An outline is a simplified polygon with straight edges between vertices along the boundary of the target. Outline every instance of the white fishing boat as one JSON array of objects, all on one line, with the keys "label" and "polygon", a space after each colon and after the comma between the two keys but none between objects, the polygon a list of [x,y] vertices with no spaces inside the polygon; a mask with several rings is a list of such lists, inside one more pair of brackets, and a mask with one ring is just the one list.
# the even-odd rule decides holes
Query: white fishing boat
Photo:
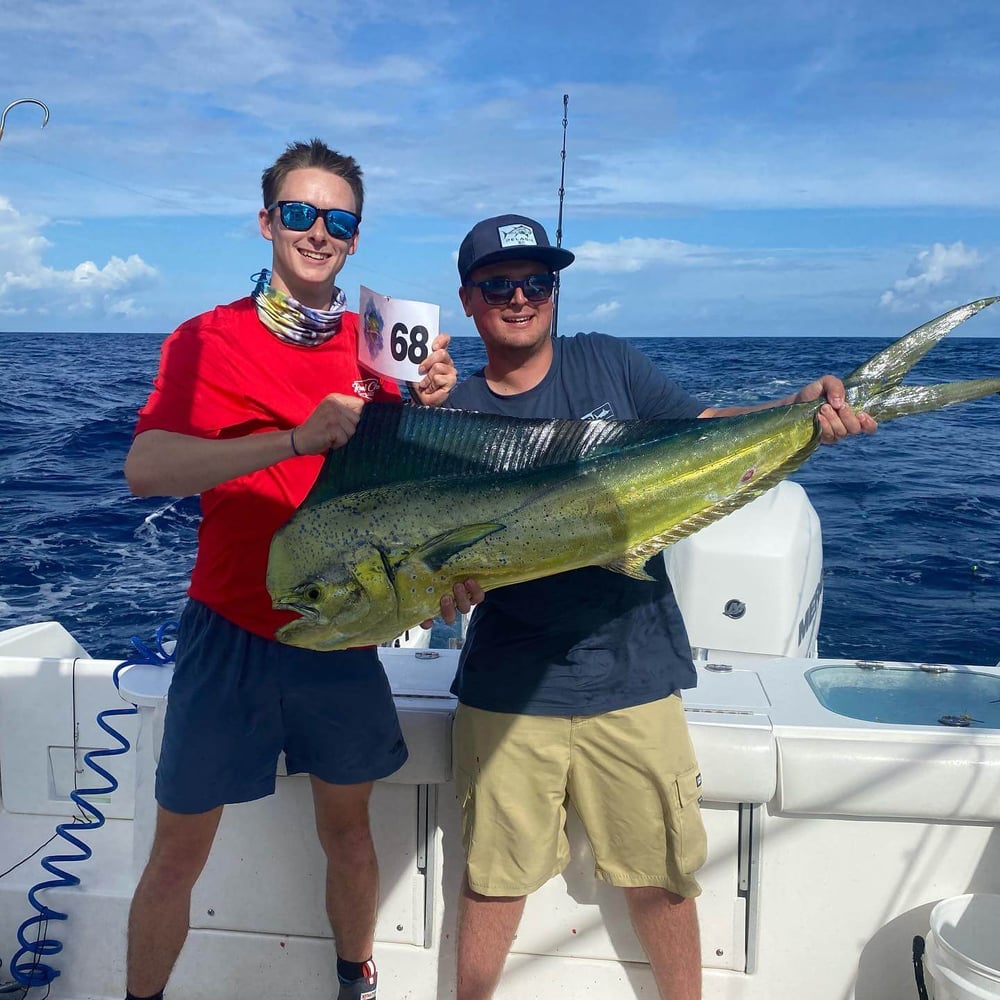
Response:
[{"label": "white fishing boat", "polygon": [[[670,568],[696,653],[698,687],[684,696],[703,774],[704,812],[710,845],[699,905],[706,1000],[908,1000],[918,996],[912,950],[914,937],[928,935],[932,907],[941,899],[1000,891],[1000,668],[979,666],[827,660],[817,657],[816,640],[822,608],[822,553],[818,518],[800,486],[787,481],[746,508],[668,550]],[[0,982],[12,979],[10,963],[44,963],[59,973],[48,988],[52,1000],[94,1000],[124,996],[125,928],[129,900],[153,834],[153,779],[171,667],[154,661],[120,671],[121,701],[112,681],[118,663],[92,659],[60,625],[49,621],[0,632],[0,918]],[[330,997],[334,956],[323,906],[324,861],[314,835],[308,780],[279,771],[275,797],[226,809],[213,853],[193,896],[190,936],[172,980],[171,995],[199,1000],[232,1000],[237,997]],[[401,772],[377,785],[371,809],[382,882],[376,950],[383,999],[433,1000],[454,995],[455,911],[463,859],[451,766],[452,680],[457,650],[381,649],[412,756]],[[654,981],[630,929],[621,894],[595,880],[586,841],[575,824],[569,869],[530,898],[497,998],[655,998]],[[18,928],[39,912],[28,899],[34,885],[54,880],[40,859],[82,853],[52,834],[78,811],[70,793],[106,785],[83,761],[88,751],[119,746],[96,721],[100,711],[138,705],[139,710],[107,720],[125,736],[129,750],[99,758],[119,787],[81,795],[107,818],[93,829],[69,831],[93,851],[88,860],[55,862],[80,884],[34,891],[41,905],[67,916]],[[24,951],[40,934],[55,945]]]}]

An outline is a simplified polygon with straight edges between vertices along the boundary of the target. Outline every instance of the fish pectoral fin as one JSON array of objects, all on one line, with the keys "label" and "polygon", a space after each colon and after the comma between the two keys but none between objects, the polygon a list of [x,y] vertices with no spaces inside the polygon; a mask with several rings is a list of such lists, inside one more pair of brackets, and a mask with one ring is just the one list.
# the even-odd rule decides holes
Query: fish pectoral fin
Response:
[{"label": "fish pectoral fin", "polygon": [[357,560],[352,571],[357,582],[368,601],[368,608],[385,608],[386,615],[395,613],[398,606],[398,600],[394,585],[394,576],[383,553],[375,548],[370,554]]},{"label": "fish pectoral fin", "polygon": [[463,526],[440,534],[429,540],[412,552],[412,557],[421,560],[432,570],[436,572],[451,558],[458,553],[476,544],[484,538],[496,532],[504,529],[505,525],[497,523],[482,523]]},{"label": "fish pectoral fin", "polygon": [[651,582],[656,580],[645,569],[645,565],[652,554],[646,544],[626,551],[621,557],[604,564],[603,568],[640,581]]}]

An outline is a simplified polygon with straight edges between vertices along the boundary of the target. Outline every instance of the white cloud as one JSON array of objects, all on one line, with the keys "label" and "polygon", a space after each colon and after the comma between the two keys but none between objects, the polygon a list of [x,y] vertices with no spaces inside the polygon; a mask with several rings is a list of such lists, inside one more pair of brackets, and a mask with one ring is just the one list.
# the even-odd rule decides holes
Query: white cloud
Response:
[{"label": "white cloud", "polygon": [[589,318],[596,320],[601,320],[606,319],[618,312],[621,308],[621,303],[615,299],[611,301],[600,303],[594,307],[590,314]]},{"label": "white cloud", "polygon": [[967,248],[961,240],[947,246],[937,242],[929,249],[921,251],[911,263],[906,277],[896,281],[892,289],[884,292],[880,299],[880,304],[894,311],[903,311],[919,304],[927,292],[951,281],[959,274],[983,263],[983,258],[977,251]]},{"label": "white cloud", "polygon": [[113,255],[102,268],[88,259],[70,269],[60,270],[44,263],[42,254],[53,246],[40,232],[45,220],[21,215],[6,198],[0,196],[0,311],[9,315],[51,314],[55,312],[134,317],[144,312],[132,294],[158,278],[158,272],[135,253],[125,259]]},{"label": "white cloud", "polygon": [[620,239],[611,243],[588,241],[572,249],[576,257],[576,269],[608,272],[635,272],[654,264],[667,264],[682,265],[696,262],[701,263],[708,261],[712,253],[708,248],[690,245],[677,240],[633,237]]}]

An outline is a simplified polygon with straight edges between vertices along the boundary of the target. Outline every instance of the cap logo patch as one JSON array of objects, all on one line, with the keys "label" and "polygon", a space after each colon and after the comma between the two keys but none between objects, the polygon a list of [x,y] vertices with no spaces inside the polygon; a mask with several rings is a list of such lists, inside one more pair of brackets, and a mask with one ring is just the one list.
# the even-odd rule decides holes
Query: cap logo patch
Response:
[{"label": "cap logo patch", "polygon": [[498,227],[500,245],[504,248],[513,246],[532,245],[538,245],[531,227],[521,223]]}]

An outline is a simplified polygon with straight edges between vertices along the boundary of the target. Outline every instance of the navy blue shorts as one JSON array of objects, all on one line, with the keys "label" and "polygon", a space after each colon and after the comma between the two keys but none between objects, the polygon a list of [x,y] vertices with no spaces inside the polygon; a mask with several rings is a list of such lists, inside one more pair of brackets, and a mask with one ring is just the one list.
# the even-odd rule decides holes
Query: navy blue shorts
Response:
[{"label": "navy blue shorts", "polygon": [[156,774],[156,801],[164,808],[177,813],[201,813],[224,804],[254,800],[274,793],[277,756],[284,750],[288,774],[306,772],[332,784],[358,784],[385,777],[399,769],[408,757],[388,681],[374,648],[320,652],[288,646],[248,632],[192,599],[181,616],[173,677],[169,688],[162,744]]}]

